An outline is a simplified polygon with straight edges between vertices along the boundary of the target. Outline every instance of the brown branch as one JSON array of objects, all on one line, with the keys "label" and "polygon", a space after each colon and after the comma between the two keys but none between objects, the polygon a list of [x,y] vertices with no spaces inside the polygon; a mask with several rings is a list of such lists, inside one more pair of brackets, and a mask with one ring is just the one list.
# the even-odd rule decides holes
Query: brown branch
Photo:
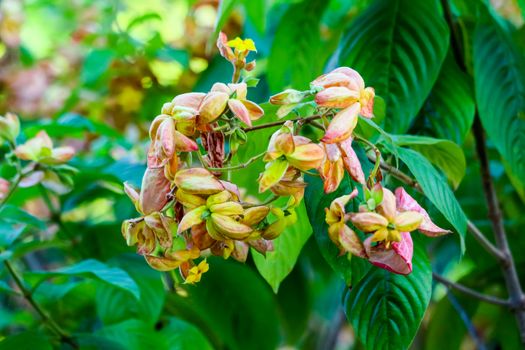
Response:
[{"label": "brown branch", "polygon": [[[509,294],[511,305],[511,309],[515,311],[515,315],[522,343],[525,345],[525,297],[519,279],[514,261],[509,247],[502,216],[496,191],[493,184],[489,166],[489,159],[487,153],[485,136],[483,127],[481,123],[477,109],[476,108],[472,130],[475,138],[476,150],[480,164],[480,168],[483,185],[483,189],[488,208],[488,215],[491,222],[495,238],[497,248],[502,254],[502,258],[498,260],[504,277],[506,286]],[[451,43],[455,58],[459,66],[465,73],[469,74],[461,47],[461,43],[460,32],[452,17],[452,12],[448,1],[442,0],[441,1],[447,23],[451,31]]]},{"label": "brown branch", "polygon": [[484,294],[467,287],[459,283],[453,282],[438,274],[433,272],[433,278],[437,281],[443,284],[448,287],[459,291],[465,294],[485,302],[497,305],[510,307],[512,303],[508,300],[506,300],[493,296]]},{"label": "brown branch", "polygon": [[509,247],[502,214],[496,192],[492,180],[489,167],[489,161],[486,147],[484,131],[477,110],[473,126],[473,131],[476,143],[476,150],[479,160],[484,192],[488,208],[488,215],[491,222],[497,247],[503,252],[504,259],[500,260],[500,264],[513,308],[518,325],[522,343],[525,344],[525,297],[519,279],[514,261]]}]

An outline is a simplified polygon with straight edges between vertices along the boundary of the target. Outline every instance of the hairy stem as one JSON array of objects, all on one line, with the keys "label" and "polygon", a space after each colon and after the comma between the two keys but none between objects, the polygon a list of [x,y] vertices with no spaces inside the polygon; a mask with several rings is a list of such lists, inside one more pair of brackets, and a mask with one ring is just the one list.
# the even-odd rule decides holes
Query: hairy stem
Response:
[{"label": "hairy stem", "polygon": [[322,117],[322,115],[311,115],[313,116],[304,117],[300,117],[292,119],[278,121],[269,123],[261,124],[256,126],[244,128],[242,129],[246,132],[249,132],[267,128],[279,126],[283,125],[285,122],[289,121],[296,122],[300,121],[304,124],[306,124],[312,121],[323,118]]},{"label": "hairy stem", "polygon": [[27,289],[24,282],[22,278],[14,268],[10,262],[7,259],[4,264],[8,272],[11,276],[13,280],[20,290],[22,295],[26,300],[34,309],[40,316],[49,329],[58,336],[61,342],[67,343],[77,350],[78,346],[68,334],[60,328],[60,327],[43,309],[34,299],[30,290]]},{"label": "hairy stem", "polygon": [[210,171],[215,172],[228,172],[232,170],[236,170],[245,168],[249,166],[249,165],[265,155],[266,152],[257,155],[252,157],[245,162],[243,163],[227,167],[217,168],[207,166],[201,154],[197,151],[197,155],[200,161],[204,168]]}]

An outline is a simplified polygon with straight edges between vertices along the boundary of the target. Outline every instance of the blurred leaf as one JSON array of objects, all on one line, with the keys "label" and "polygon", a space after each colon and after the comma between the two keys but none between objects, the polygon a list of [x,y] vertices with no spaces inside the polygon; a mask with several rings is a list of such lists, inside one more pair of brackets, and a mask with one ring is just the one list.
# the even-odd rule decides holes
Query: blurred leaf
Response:
[{"label": "blurred leaf", "polygon": [[194,286],[184,286],[187,293],[172,294],[168,296],[166,307],[169,313],[190,321],[199,327],[216,348],[227,348],[233,350],[249,349],[258,350],[272,350],[276,348],[278,343],[278,329],[276,305],[272,292],[263,280],[253,271],[245,265],[219,258],[212,257],[207,260],[211,268],[203,277],[200,283]]},{"label": "blurred leaf", "polygon": [[27,226],[24,224],[14,224],[10,223],[0,220],[0,247],[4,247],[9,246],[22,234]]},{"label": "blurred leaf", "polygon": [[462,150],[458,145],[451,141],[423,136],[405,135],[391,135],[396,145],[410,147],[423,155],[432,163],[444,172],[445,175],[453,185],[453,188],[457,188],[461,182],[465,174],[466,168],[466,162],[464,154]]},{"label": "blurred leaf", "polygon": [[0,210],[1,221],[12,224],[23,224],[27,225],[32,226],[40,230],[45,230],[46,226],[45,222],[27,212],[19,207],[12,205],[4,205]]},{"label": "blurred leaf", "polygon": [[151,326],[158,320],[162,310],[166,294],[161,278],[161,274],[147,265],[142,257],[135,254],[133,255],[126,255],[114,260],[115,264],[124,270],[132,277],[139,287],[141,297],[139,302],[128,293],[121,290],[111,285],[102,285],[98,288],[96,297],[97,313],[101,319],[106,325],[120,322],[130,318],[139,319]]},{"label": "blurred leaf", "polygon": [[358,281],[368,270],[370,265],[366,260],[356,257],[350,258],[350,254],[340,255],[339,249],[330,239],[328,235],[328,226],[325,221],[325,208],[328,208],[334,199],[343,195],[349,194],[354,189],[349,186],[350,179],[347,174],[336,191],[329,194],[325,194],[323,188],[323,183],[319,177],[305,176],[305,179],[308,184],[305,195],[305,204],[314,235],[322,255],[332,269],[341,275],[347,285],[352,285]]},{"label": "blurred leaf", "polygon": [[73,265],[50,271],[35,271],[24,274],[34,281],[39,283],[48,278],[60,276],[76,276],[96,279],[130,293],[138,300],[140,300],[140,291],[138,286],[134,280],[130,277],[128,273],[121,269],[116,267],[110,267],[105,264],[93,259],[88,259]]},{"label": "blurred leaf", "polygon": [[281,324],[284,331],[284,337],[287,344],[293,344],[298,342],[304,334],[306,328],[309,323],[312,310],[311,309],[313,300],[309,277],[299,262],[298,262],[291,273],[284,279],[280,285],[277,297],[279,305]]},{"label": "blurred leaf", "polygon": [[121,345],[123,349],[130,350],[153,349],[168,349],[168,344],[165,338],[162,337],[149,326],[145,323],[141,321],[133,319],[129,319],[120,323],[104,327],[96,332],[95,336],[102,338]]},{"label": "blurred leaf", "polygon": [[303,203],[297,210],[298,221],[292,226],[288,228],[277,238],[273,240],[274,250],[266,253],[266,257],[252,249],[252,255],[256,266],[259,272],[277,294],[280,284],[291,271],[295,265],[302,248],[312,233],[312,230],[307,218],[307,214]]},{"label": "blurred leaf", "polygon": [[120,133],[108,125],[107,124],[91,120],[79,114],[73,113],[64,113],[54,120],[46,119],[40,120],[35,124],[24,129],[24,133],[29,137],[36,135],[39,131],[44,130],[52,137],[85,137],[85,132],[95,133],[99,135],[117,138],[121,138]]},{"label": "blurred leaf", "polygon": [[524,182],[525,176],[525,125],[525,56],[519,53],[512,44],[508,35],[498,24],[495,20],[491,19],[488,23],[479,23],[476,28],[474,38],[474,71],[476,94],[480,117],[489,139],[493,142],[503,159],[509,164],[509,168],[514,176]]},{"label": "blurred leaf", "polygon": [[245,8],[248,18],[252,22],[259,33],[264,33],[265,31],[267,14],[266,9],[266,0],[243,0],[243,4]]},{"label": "blurred leaf", "polygon": [[271,91],[275,92],[282,89],[290,84],[297,89],[308,89],[310,82],[322,72],[322,63],[319,58],[321,51],[320,22],[328,1],[307,0],[291,5],[283,16],[277,28],[268,61],[267,75]]},{"label": "blurred leaf", "polygon": [[[438,350],[442,349],[442,340],[447,338],[447,346],[453,349],[458,349],[461,347],[461,343],[467,332],[465,325],[459,315],[450,302],[449,298],[445,296],[437,303],[433,307],[431,317],[429,317],[428,332],[425,338],[425,349],[430,350]],[[471,306],[476,306],[479,302],[471,300],[469,303],[464,303],[463,301],[468,301],[467,298],[462,298],[461,306],[468,306],[469,313],[471,316],[475,308]]]},{"label": "blurred leaf", "polygon": [[464,239],[466,228],[466,217],[462,209],[456,199],[452,191],[445,181],[427,159],[417,152],[406,148],[398,148],[398,153],[400,158],[408,167],[420,185],[426,196],[432,203],[454,227],[458,233],[460,238],[461,250],[463,253],[465,248]]},{"label": "blurred leaf", "polygon": [[87,55],[84,61],[80,77],[83,83],[88,84],[92,83],[98,80],[108,69],[111,63],[115,56],[114,51],[109,49],[94,49]]},{"label": "blurred leaf", "polygon": [[153,12],[149,12],[136,17],[131,20],[127,26],[126,29],[127,32],[131,31],[135,26],[151,21],[158,21],[162,20],[162,17],[157,13]]},{"label": "blurred leaf", "polygon": [[423,249],[415,245],[413,261],[413,271],[407,276],[394,274],[374,266],[352,290],[347,296],[345,303],[346,315],[351,322],[359,338],[364,344],[366,349],[408,349],[420,325],[431,296],[432,274],[429,262]]},{"label": "blurred leaf", "polygon": [[33,331],[25,331],[8,337],[0,342],[0,350],[11,350],[15,349],[20,350],[49,350],[53,349],[53,348],[49,340],[46,336],[39,332]]},{"label": "blurred leaf", "polygon": [[213,35],[211,35],[209,39],[207,45],[210,49],[212,45],[214,45],[219,33],[225,25],[231,14],[237,4],[239,0],[219,0],[219,6],[217,12],[217,16],[216,21],[214,27]]},{"label": "blurred leaf", "polygon": [[[19,294],[17,291],[12,288],[5,282],[0,280],[0,293],[6,293],[15,295]],[[1,257],[0,260],[1,262]]]},{"label": "blurred leaf", "polygon": [[118,342],[93,334],[76,334],[75,337],[79,345],[82,350],[128,350]]},{"label": "blurred leaf", "polygon": [[176,318],[171,317],[168,324],[159,332],[166,338],[170,350],[212,350],[214,349],[206,338],[198,328],[187,322]]},{"label": "blurred leaf", "polygon": [[449,44],[448,28],[440,12],[440,7],[437,1],[385,0],[378,0],[369,7],[351,24],[340,45],[339,64],[356,69],[363,77],[367,85],[374,87],[377,93],[385,99],[387,116],[385,122],[387,131],[399,133],[407,130],[425,101],[433,85],[437,78]]},{"label": "blurred leaf", "polygon": [[459,68],[452,54],[449,50],[438,77],[426,102],[421,112],[430,123],[433,132],[437,137],[449,139],[461,145],[472,125],[474,119],[475,105],[472,82],[470,78],[463,72]]}]

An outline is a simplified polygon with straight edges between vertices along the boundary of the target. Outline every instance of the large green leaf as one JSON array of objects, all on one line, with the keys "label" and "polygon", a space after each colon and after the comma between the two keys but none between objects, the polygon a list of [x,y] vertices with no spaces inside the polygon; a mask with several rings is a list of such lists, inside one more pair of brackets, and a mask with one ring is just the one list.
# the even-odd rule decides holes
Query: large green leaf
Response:
[{"label": "large green leaf", "polygon": [[348,285],[354,285],[368,270],[370,265],[366,260],[356,257],[350,258],[350,254],[344,255],[340,255],[339,248],[328,238],[328,226],[325,221],[325,208],[329,208],[330,204],[336,198],[348,194],[354,189],[350,187],[348,175],[346,175],[337,191],[327,194],[324,193],[322,180],[318,177],[304,176],[308,184],[305,195],[305,203],[308,215],[314,234],[317,243],[322,255],[333,270],[340,274]]},{"label": "large green leaf", "polygon": [[121,257],[115,261],[116,265],[128,273],[136,282],[139,288],[141,297],[139,302],[128,293],[114,286],[108,284],[104,284],[97,288],[96,303],[97,301],[97,314],[106,325],[120,322],[130,318],[139,319],[152,326],[158,320],[165,300],[166,292],[159,272],[152,269],[148,266],[142,257],[135,254]]},{"label": "large green leaf", "polygon": [[423,155],[432,163],[442,170],[446,176],[453,185],[454,189],[458,187],[465,174],[466,168],[466,162],[464,154],[462,150],[458,145],[451,141],[423,136],[403,135],[392,135],[392,138],[395,144],[399,146],[407,146],[417,151]]},{"label": "large green leaf", "polygon": [[52,345],[47,337],[41,333],[34,331],[27,331],[11,336],[6,338],[0,342],[0,350],[10,350],[14,349],[21,350],[27,349],[36,350],[49,350],[53,349]]},{"label": "large green leaf", "polygon": [[134,280],[130,277],[128,273],[121,269],[116,267],[111,267],[101,262],[91,259],[87,259],[76,264],[55,270],[49,271],[36,271],[24,274],[35,283],[39,284],[48,278],[62,276],[76,276],[96,279],[102,282],[109,284],[132,294],[137,300],[140,299],[140,291],[138,286]]},{"label": "large green leaf", "polygon": [[168,349],[173,350],[213,350],[213,348],[206,337],[202,333],[200,330],[193,325],[185,321],[175,318],[170,318],[168,324],[159,332],[166,338],[168,345]]},{"label": "large green leaf", "polygon": [[307,89],[311,80],[321,73],[323,62],[319,59],[321,54],[320,21],[328,1],[306,0],[291,5],[282,17],[277,29],[268,60],[267,74],[271,91],[275,92],[290,84],[297,89]]},{"label": "large green leaf", "polygon": [[433,133],[438,137],[449,139],[459,144],[463,143],[464,139],[471,127],[474,118],[475,110],[475,104],[472,84],[472,80],[466,73],[462,72],[455,61],[451,52],[449,51],[440,72],[435,84],[421,112],[429,123]]},{"label": "large green leaf", "polygon": [[525,57],[517,51],[512,44],[509,35],[492,19],[488,22],[478,24],[475,31],[474,40],[474,70],[476,93],[476,98],[482,123],[489,138],[494,144],[514,176],[524,182],[525,176],[525,125]]},{"label": "large green leaf", "polygon": [[415,336],[423,317],[431,296],[432,274],[429,262],[424,251],[416,245],[413,260],[413,272],[407,276],[397,275],[374,266],[351,291],[347,296],[345,303],[346,314],[360,340],[364,343],[366,349],[394,350],[407,349]]},{"label": "large green leaf", "polygon": [[400,158],[408,167],[420,185],[426,196],[432,203],[444,216],[452,225],[459,234],[462,253],[464,250],[464,239],[467,219],[463,211],[450,188],[447,184],[445,180],[430,163],[426,158],[416,151],[404,148],[398,148],[397,150]]},{"label": "large green leaf", "polygon": [[279,286],[286,276],[291,272],[304,245],[312,233],[312,229],[308,221],[305,207],[302,205],[297,209],[298,220],[294,225],[286,229],[278,238],[273,241],[274,247],[274,251],[267,252],[266,257],[252,249],[252,254],[256,267],[265,280],[269,283],[276,294],[278,292]]},{"label": "large green leaf", "polygon": [[376,88],[376,93],[384,98],[387,106],[387,116],[385,120],[387,130],[399,133],[406,131],[422,106],[438,76],[441,65],[445,57],[449,43],[448,28],[441,14],[438,2],[434,0],[423,1],[401,0],[378,0],[356,19],[345,34],[341,44],[339,64],[351,67],[361,73],[368,85]]},{"label": "large green leaf", "polygon": [[201,282],[194,286],[180,286],[185,289],[177,294],[170,294],[166,303],[167,313],[189,321],[199,327],[209,339],[215,348],[237,350],[243,349],[264,350],[272,350],[277,348],[279,332],[277,318],[277,306],[270,288],[259,275],[245,265],[220,258],[212,257],[208,259],[210,269],[202,278]]}]

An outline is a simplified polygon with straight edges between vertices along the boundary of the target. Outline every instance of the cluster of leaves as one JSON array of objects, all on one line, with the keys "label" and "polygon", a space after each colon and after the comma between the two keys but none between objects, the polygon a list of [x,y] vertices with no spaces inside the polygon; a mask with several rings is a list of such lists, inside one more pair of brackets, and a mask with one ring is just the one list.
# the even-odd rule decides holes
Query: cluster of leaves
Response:
[{"label": "cluster of leaves", "polygon": [[[14,111],[22,117],[21,132],[3,133],[12,116],[2,120],[2,154],[0,193],[5,194],[0,209],[0,285],[2,308],[0,312],[0,348],[27,346],[46,349],[63,342],[83,348],[275,349],[281,344],[307,348],[359,347],[389,349],[408,348],[412,342],[429,349],[441,347],[445,338],[448,348],[496,346],[513,349],[521,345],[510,310],[447,291],[432,281],[432,271],[473,288],[505,298],[507,294],[497,263],[466,233],[467,220],[490,233],[471,128],[477,112],[489,140],[490,164],[518,271],[524,271],[522,227],[525,198],[523,155],[525,99],[525,58],[523,13],[512,0],[496,9],[481,1],[336,0],[270,1],[257,0],[183,1],[171,5],[149,0],[147,12],[130,1],[110,2],[92,0],[81,2],[38,0],[25,3],[5,0],[0,5],[0,112]],[[374,119],[358,118],[353,133],[366,141],[351,145],[364,174],[373,174],[367,190],[358,195],[372,211],[381,203],[375,182],[386,188],[404,187],[440,226],[457,234],[431,239],[414,234],[412,272],[406,276],[391,273],[354,256],[340,255],[341,245],[330,233],[325,210],[339,197],[348,195],[366,179],[330,166],[318,169],[323,178],[302,172],[304,195],[274,202],[288,217],[293,207],[294,225],[282,225],[263,255],[255,251],[243,264],[208,256],[209,269],[197,286],[183,284],[180,275],[154,271],[122,241],[121,223],[136,214],[121,184],[130,183],[127,190],[145,216],[165,208],[144,209],[138,188],[153,153],[162,159],[167,149],[148,145],[148,129],[164,102],[189,91],[213,91],[215,96],[227,93],[228,117],[212,127],[233,127],[225,152],[235,152],[236,164],[250,165],[232,170],[228,180],[238,186],[242,201],[231,193],[224,202],[265,203],[268,193],[259,194],[258,174],[266,172],[265,163],[251,160],[267,153],[272,134],[286,134],[282,122],[310,118],[326,100],[309,82],[341,65],[354,68],[375,91]],[[236,89],[227,91],[212,84],[231,81],[231,66],[212,48],[221,30],[231,36],[252,37],[257,44],[257,66],[241,78],[251,88],[250,101],[261,102],[290,87],[298,89],[272,99],[289,98],[280,106],[260,102],[264,119],[244,118],[255,108]],[[283,148],[266,158],[267,164],[302,165]],[[312,122],[294,126],[312,141],[324,136]],[[206,265],[186,266],[183,276],[196,282]],[[408,174],[418,182],[414,190],[387,169]],[[186,146],[209,155],[209,146],[195,138]],[[263,233],[281,213],[275,212],[271,221],[249,226]],[[175,236],[176,230],[157,217],[148,219],[154,228],[159,222]],[[175,176],[161,159],[161,175],[175,182]],[[358,202],[354,200],[341,208],[347,213],[358,213]],[[161,251],[156,244],[141,251],[159,259]],[[204,157],[209,174],[222,166]],[[339,334],[353,331],[357,339],[348,343]],[[155,122],[160,130],[172,128],[163,117]],[[233,42],[240,51],[252,49],[249,42]],[[197,162],[182,155],[176,166]],[[462,47],[453,47],[449,39],[459,35]],[[356,220],[350,228],[364,241]],[[187,249],[187,242],[170,242],[180,249]],[[262,181],[263,191],[277,184]],[[51,14],[57,21],[41,23]],[[176,207],[166,214],[176,219]],[[340,322],[343,309],[349,322]],[[13,182],[23,185],[11,193]],[[192,193],[203,200],[210,194]],[[49,136],[64,148],[53,146]],[[216,254],[224,257],[225,245]],[[44,316],[33,309],[35,303]]]}]

